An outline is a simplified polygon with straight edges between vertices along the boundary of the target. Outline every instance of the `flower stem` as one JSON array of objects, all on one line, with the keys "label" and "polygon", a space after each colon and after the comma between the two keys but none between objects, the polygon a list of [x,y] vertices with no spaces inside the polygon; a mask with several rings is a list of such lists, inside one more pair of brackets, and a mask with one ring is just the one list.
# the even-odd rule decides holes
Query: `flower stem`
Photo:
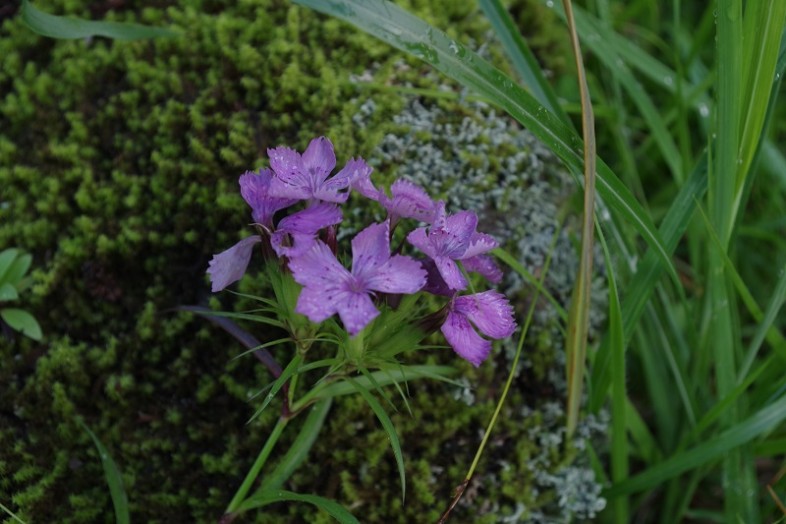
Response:
[{"label": "flower stem", "polygon": [[281,417],[274,428],[253,465],[249,471],[242,484],[231,501],[225,512],[227,514],[234,513],[242,503],[258,476],[261,469],[269,456],[287,424],[290,418]]}]

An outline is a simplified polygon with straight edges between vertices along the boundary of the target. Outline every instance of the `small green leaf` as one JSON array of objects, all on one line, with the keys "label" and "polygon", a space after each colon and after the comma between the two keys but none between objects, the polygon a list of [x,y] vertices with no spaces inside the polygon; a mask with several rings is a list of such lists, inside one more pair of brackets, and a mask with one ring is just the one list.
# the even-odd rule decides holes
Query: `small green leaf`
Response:
[{"label": "small green leaf", "polygon": [[386,412],[377,399],[365,387],[358,384],[355,380],[348,378],[348,381],[364,399],[372,409],[376,415],[387,434],[397,463],[402,487],[402,499],[405,497],[406,483],[403,455],[401,449],[399,440],[393,424]]},{"label": "small green leaf", "polygon": [[27,524],[22,520],[9,509],[5,506],[2,504],[0,504],[0,510],[4,511],[6,513],[13,519],[17,522],[21,524]]},{"label": "small green leaf", "polygon": [[18,256],[11,264],[3,280],[16,286],[26,274],[32,262],[32,256],[29,254],[24,254]]},{"label": "small green leaf", "polygon": [[39,341],[42,337],[42,332],[38,323],[32,315],[26,311],[20,309],[10,308],[0,310],[0,317],[12,328],[18,331],[32,339]]},{"label": "small green leaf", "polygon": [[107,450],[96,436],[81,419],[77,419],[77,423],[87,432],[93,441],[99,455],[104,471],[106,481],[109,487],[115,513],[116,524],[130,524],[130,518],[127,495],[124,488],[121,474],[119,469]]},{"label": "small green leaf", "polygon": [[250,422],[260,415],[273,399],[289,378],[297,373],[303,359],[302,355],[297,354],[290,362],[273,384],[262,405],[249,420],[248,422]]},{"label": "small green leaf", "polygon": [[55,16],[36,9],[28,0],[22,0],[21,16],[24,23],[33,31],[44,36],[61,39],[75,39],[99,36],[121,40],[132,40],[179,36],[179,33],[165,28],[146,26],[141,24],[99,21],[86,20],[72,17]]},{"label": "small green leaf", "polygon": [[7,282],[0,284],[0,301],[9,301],[18,299],[18,294],[16,288],[10,283]]},{"label": "small green leaf", "polygon": [[0,283],[1,283],[6,281],[6,275],[10,269],[13,262],[16,259],[18,251],[17,249],[10,248],[3,250],[0,254]]},{"label": "small green leaf", "polygon": [[305,502],[313,505],[325,511],[342,524],[361,524],[348,510],[336,502],[316,495],[305,495],[283,490],[275,490],[256,494],[248,498],[238,509],[238,511],[246,511],[250,509],[259,508],[273,503],[286,501]]}]

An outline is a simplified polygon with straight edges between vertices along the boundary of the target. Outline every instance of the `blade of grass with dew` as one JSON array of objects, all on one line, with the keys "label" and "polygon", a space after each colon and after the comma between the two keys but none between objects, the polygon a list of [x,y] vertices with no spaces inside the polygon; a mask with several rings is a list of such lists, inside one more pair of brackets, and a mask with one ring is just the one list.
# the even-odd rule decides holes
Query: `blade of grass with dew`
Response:
[{"label": "blade of grass with dew", "polygon": [[347,382],[359,393],[374,412],[386,433],[390,442],[398,468],[401,483],[402,495],[402,502],[405,498],[406,488],[406,478],[402,452],[398,436],[394,426],[388,415],[380,404],[367,388],[361,385],[355,380],[351,378],[347,378]]},{"label": "blade of grass with dew", "polygon": [[575,61],[581,99],[582,115],[582,132],[584,139],[584,197],[579,268],[572,295],[568,321],[568,336],[565,343],[567,366],[567,435],[572,436],[578,424],[587,358],[587,352],[592,271],[595,204],[595,176],[596,154],[594,120],[591,101],[584,68],[579,40],[573,16],[571,0],[564,0],[564,7]]},{"label": "blade of grass with dew", "polygon": [[556,94],[547,81],[537,60],[524,39],[519,32],[508,12],[499,0],[479,0],[479,5],[492,26],[495,35],[500,41],[513,67],[526,87],[530,90],[535,98],[568,126],[573,126],[571,121],[560,105]]},{"label": "blade of grass with dew", "polygon": [[[612,375],[612,400],[611,471],[611,480],[618,484],[624,482],[629,476],[629,458],[626,413],[628,401],[626,387],[625,343],[622,322],[622,317],[619,298],[612,260],[602,229],[598,227],[598,237],[603,250],[607,273],[609,304],[609,342],[612,355],[611,369]],[[628,524],[630,517],[630,501],[626,495],[622,495],[612,500],[614,522],[618,524]]]},{"label": "blade of grass with dew", "polygon": [[[687,228],[696,206],[696,202],[702,199],[707,189],[707,154],[700,158],[686,182],[679,190],[669,210],[661,223],[660,232],[669,253],[673,252]],[[629,341],[657,283],[663,275],[658,253],[647,252],[636,270],[636,277],[631,283],[622,302],[623,328],[626,343]],[[611,355],[608,342],[604,338],[595,360],[591,375],[592,386],[589,399],[589,409],[593,412],[597,412],[604,402],[611,382],[610,369]]]},{"label": "blade of grass with dew", "polygon": [[134,40],[167,37],[177,37],[181,34],[169,29],[138,24],[106,21],[96,21],[52,15],[35,8],[28,0],[22,0],[21,11],[21,17],[26,26],[34,32],[47,37],[61,39],[76,39],[100,36],[120,40]]},{"label": "blade of grass with dew", "polygon": [[119,469],[106,448],[98,438],[80,418],[75,419],[78,424],[91,438],[98,452],[114,508],[115,518],[117,524],[130,524],[130,516],[127,495],[123,483],[122,476]]},{"label": "blade of grass with dew", "polygon": [[332,405],[332,399],[325,399],[318,402],[312,407],[305,421],[293,443],[272,471],[264,475],[259,488],[251,498],[262,492],[279,489],[291,476],[296,469],[305,461],[322,428],[325,419]]},{"label": "blade of grass with dew", "polygon": [[355,517],[346,509],[335,501],[322,497],[314,495],[300,494],[284,490],[273,490],[255,494],[250,497],[239,506],[238,511],[246,511],[263,507],[278,502],[304,502],[313,505],[326,512],[335,519],[342,524],[360,524],[360,521]]},{"label": "blade of grass with dew", "polygon": [[675,455],[633,477],[628,478],[624,483],[612,485],[603,495],[610,497],[634,493],[657,487],[667,480],[677,475],[713,461],[719,461],[730,451],[750,442],[757,437],[768,432],[782,424],[786,417],[786,396],[782,396],[774,402],[760,410],[750,417],[724,431],[716,437],[706,440],[695,447]]},{"label": "blade of grass with dew", "polygon": [[[390,2],[383,0],[293,0],[298,3],[349,22],[375,37],[427,62],[454,80],[486,97],[527,128],[570,167],[569,171],[575,176],[583,171],[582,140],[575,132],[540,104],[528,92],[517,85],[507,76],[461,44],[451,39],[444,33]],[[670,257],[647,212],[605,163],[597,161],[597,191],[619,219],[631,224],[659,257],[660,261],[675,282],[679,281]]]}]

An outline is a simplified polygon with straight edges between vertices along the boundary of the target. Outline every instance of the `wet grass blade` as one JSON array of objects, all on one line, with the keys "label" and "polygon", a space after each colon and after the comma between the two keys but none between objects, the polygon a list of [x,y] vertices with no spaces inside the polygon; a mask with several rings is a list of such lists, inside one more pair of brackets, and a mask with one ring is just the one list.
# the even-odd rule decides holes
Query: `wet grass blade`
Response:
[{"label": "wet grass blade", "polygon": [[47,37],[61,39],[76,39],[100,36],[120,40],[134,40],[167,37],[177,37],[181,34],[169,29],[138,24],[106,21],[95,21],[76,18],[52,15],[35,8],[28,0],[22,0],[21,17],[24,23],[34,32]]},{"label": "wet grass blade", "polygon": [[82,428],[91,438],[99,454],[106,481],[109,488],[115,514],[116,524],[130,524],[130,516],[127,495],[124,488],[121,474],[119,469],[106,448],[96,436],[81,419],[77,418],[77,422]]},{"label": "wet grass blade", "polygon": [[313,505],[326,512],[340,523],[345,524],[360,524],[360,521],[355,517],[346,509],[335,501],[322,497],[314,495],[300,494],[284,490],[275,490],[271,491],[267,491],[253,495],[243,502],[238,508],[239,512],[263,507],[278,502],[304,502]]},{"label": "wet grass blade", "polygon": [[[425,61],[456,81],[482,95],[507,112],[542,141],[568,166],[578,182],[584,166],[582,140],[575,132],[526,91],[475,53],[442,32],[390,2],[383,0],[294,0],[298,3],[349,22],[379,39],[388,43]],[[678,278],[669,254],[659,236],[648,213],[606,164],[597,159],[597,192],[620,221],[631,224],[658,256],[660,261],[676,283]]]},{"label": "wet grass blade", "polygon": [[[406,488],[406,478],[402,452],[399,439],[393,423],[381,405],[368,389],[353,379],[348,378],[347,381],[363,398],[375,414],[388,436],[392,448],[399,472],[402,489],[402,502],[405,498]],[[374,386],[379,387],[378,383]]]},{"label": "wet grass blade", "polygon": [[515,70],[525,85],[536,99],[567,125],[572,127],[572,122],[559,104],[556,94],[547,81],[537,60],[524,39],[519,32],[508,12],[499,0],[479,0],[479,4],[492,26],[495,36],[500,39],[503,47]]}]

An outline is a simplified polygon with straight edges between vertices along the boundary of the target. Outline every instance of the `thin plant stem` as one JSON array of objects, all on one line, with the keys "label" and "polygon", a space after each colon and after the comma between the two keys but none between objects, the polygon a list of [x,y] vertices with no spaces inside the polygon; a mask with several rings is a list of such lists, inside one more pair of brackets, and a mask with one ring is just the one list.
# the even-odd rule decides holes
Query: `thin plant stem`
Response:
[{"label": "thin plant stem", "polygon": [[246,476],[243,482],[228,506],[225,513],[229,515],[233,514],[244,500],[258,476],[261,470],[290,419],[285,417],[280,417],[253,465]]},{"label": "thin plant stem", "polygon": [[544,267],[543,273],[537,286],[528,311],[524,326],[519,337],[517,348],[506,383],[500,398],[470,467],[462,483],[456,487],[454,496],[449,505],[438,521],[438,524],[445,524],[452,510],[456,506],[470,482],[478,465],[483,452],[507,397],[511,385],[519,362],[527,332],[531,324],[540,293],[548,273],[552,255],[554,250],[560,229],[556,228],[554,233]]}]

